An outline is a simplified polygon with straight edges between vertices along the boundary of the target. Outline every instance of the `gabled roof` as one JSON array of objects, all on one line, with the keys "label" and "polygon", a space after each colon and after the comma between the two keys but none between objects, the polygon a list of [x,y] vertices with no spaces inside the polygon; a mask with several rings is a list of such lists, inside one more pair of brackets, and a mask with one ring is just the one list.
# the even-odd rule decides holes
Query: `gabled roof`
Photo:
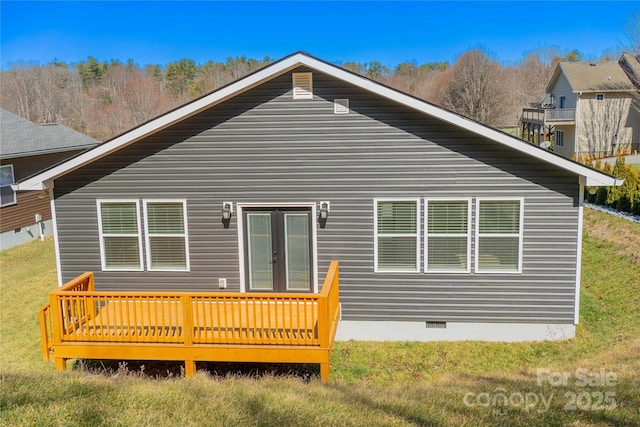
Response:
[{"label": "gabled roof", "polygon": [[85,150],[100,143],[96,140],[65,126],[57,124],[47,124],[39,125],[0,108],[0,158],[7,159],[68,151]]},{"label": "gabled roof", "polygon": [[617,61],[604,61],[600,62],[562,62],[558,64],[550,81],[547,87],[547,92],[551,93],[561,73],[565,75],[572,89],[573,93],[586,92],[620,92],[633,91],[636,89],[623,69]]},{"label": "gabled roof", "polygon": [[331,76],[399,103],[435,118],[475,133],[527,155],[535,157],[586,178],[586,185],[602,185],[606,186],[621,185],[623,181],[530,144],[524,141],[434,105],[318,59],[302,52],[298,52],[282,59],[230,84],[141,125],[65,162],[21,182],[16,187],[20,190],[46,189],[53,186],[53,181],[57,178],[141,140],[172,125],[300,66],[304,66]]}]

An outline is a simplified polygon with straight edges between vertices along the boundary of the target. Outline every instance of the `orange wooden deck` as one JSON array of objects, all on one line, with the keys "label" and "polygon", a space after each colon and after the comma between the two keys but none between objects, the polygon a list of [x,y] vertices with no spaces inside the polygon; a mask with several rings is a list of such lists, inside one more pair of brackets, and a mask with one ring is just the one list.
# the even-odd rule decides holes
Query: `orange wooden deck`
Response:
[{"label": "orange wooden deck", "polygon": [[329,360],[339,317],[339,283],[338,262],[332,262],[321,292],[317,294],[230,293],[146,292],[95,292],[93,273],[86,273],[49,294],[49,304],[40,311],[44,360],[55,360],[57,370],[65,370],[67,359],[75,358],[157,360],[185,360],[186,375],[193,375],[196,361],[260,362],[281,363],[320,363],[322,381],[329,380]]}]

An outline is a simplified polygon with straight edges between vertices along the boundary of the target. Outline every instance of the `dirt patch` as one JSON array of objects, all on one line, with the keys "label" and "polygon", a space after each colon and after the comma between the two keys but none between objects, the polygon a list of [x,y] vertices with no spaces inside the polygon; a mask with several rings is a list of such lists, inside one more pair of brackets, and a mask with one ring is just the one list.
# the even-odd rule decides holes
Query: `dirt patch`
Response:
[{"label": "dirt patch", "polygon": [[584,209],[584,230],[593,238],[609,242],[616,244],[617,248],[616,254],[620,256],[624,256],[631,259],[635,262],[640,265],[640,224],[633,223],[604,213],[588,209]]}]

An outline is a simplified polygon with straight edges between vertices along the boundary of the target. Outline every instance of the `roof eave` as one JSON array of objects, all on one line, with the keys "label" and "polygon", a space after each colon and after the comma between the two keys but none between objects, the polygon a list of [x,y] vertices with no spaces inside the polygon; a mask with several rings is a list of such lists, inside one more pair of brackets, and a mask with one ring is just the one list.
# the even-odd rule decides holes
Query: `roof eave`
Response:
[{"label": "roof eave", "polygon": [[330,75],[443,121],[468,130],[478,135],[488,138],[519,151],[585,177],[588,185],[616,186],[619,180],[615,178],[525,142],[514,137],[410,95],[401,92],[303,53],[295,53],[212,93],[176,109],[148,122],[44,172],[27,179],[18,185],[20,190],[45,189],[49,186],[45,182],[50,182],[63,175],[101,158],[187,118],[299,66],[305,66]]},{"label": "roof eave", "polygon": [[45,181],[54,180],[61,176],[106,156],[189,117],[254,87],[291,69],[303,64],[296,58],[302,54],[298,53],[283,59],[201,98],[184,105],[103,143],[76,157],[34,176],[27,179],[18,185],[18,189],[25,191],[36,189],[47,189]]},{"label": "roof eave", "polygon": [[3,159],[13,159],[27,157],[37,156],[42,155],[59,153],[77,151],[84,151],[92,148],[100,144],[97,141],[96,143],[84,145],[74,146],[62,148],[47,149],[43,150],[26,152],[18,153],[13,153],[5,155],[1,155]]}]

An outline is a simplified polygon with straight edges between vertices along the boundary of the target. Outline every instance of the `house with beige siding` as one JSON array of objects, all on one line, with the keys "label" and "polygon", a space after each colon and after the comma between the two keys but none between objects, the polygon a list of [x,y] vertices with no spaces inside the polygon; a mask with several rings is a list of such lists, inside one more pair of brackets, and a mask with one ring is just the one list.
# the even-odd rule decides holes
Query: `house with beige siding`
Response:
[{"label": "house with beige siding", "polygon": [[98,141],[64,126],[55,123],[39,125],[14,114],[4,109],[0,109],[0,168],[1,190],[0,219],[0,251],[53,234],[49,199],[37,191],[16,193],[10,186],[20,180],[26,178],[98,144]]},{"label": "house with beige siding", "polygon": [[543,139],[551,137],[553,150],[564,157],[582,160],[635,153],[640,147],[640,112],[638,108],[640,65],[638,56],[624,53],[619,61],[581,62],[561,62],[556,68],[547,86],[545,100],[541,105],[523,110],[522,124],[523,138],[540,143]]},{"label": "house with beige siding", "polygon": [[[620,186],[620,180],[304,53],[295,53],[213,92],[139,126],[65,162],[18,183],[17,190],[46,192],[54,212],[59,281],[62,285],[89,271],[95,292],[113,291],[134,299],[132,292],[180,292],[180,298],[206,298],[210,295],[297,295],[317,295],[332,261],[340,263],[340,319],[336,339],[385,340],[489,340],[512,341],[573,338],[579,315],[583,194],[585,185]],[[197,328],[184,344],[194,351]],[[193,302],[194,311],[205,304]]]}]

